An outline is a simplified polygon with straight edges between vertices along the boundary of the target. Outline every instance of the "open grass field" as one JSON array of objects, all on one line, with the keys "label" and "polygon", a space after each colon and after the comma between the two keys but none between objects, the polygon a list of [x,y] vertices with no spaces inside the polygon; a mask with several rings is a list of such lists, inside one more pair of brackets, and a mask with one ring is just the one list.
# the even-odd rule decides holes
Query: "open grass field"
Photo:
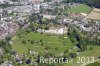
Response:
[{"label": "open grass field", "polygon": [[84,13],[89,14],[92,10],[92,8],[87,5],[83,4],[82,4],[78,6],[70,9],[68,10],[68,14],[69,12],[80,13]]},{"label": "open grass field", "polygon": [[[85,51],[83,52],[82,52],[78,55],[78,57],[94,57],[96,61],[98,59],[98,57],[100,57],[100,47],[99,46],[92,46],[93,48],[92,50],[89,49],[91,46],[88,46],[88,50]],[[60,64],[62,65],[59,64],[54,66],[82,66],[84,63],[77,63],[78,58],[77,58],[73,60],[73,63]],[[87,66],[92,66],[91,64]],[[94,65],[93,66],[96,66],[94,62]],[[99,62],[97,65],[98,66],[98,64],[100,64]],[[99,61],[100,62],[100,61]],[[87,64],[86,64],[87,65]]]},{"label": "open grass field", "polygon": [[89,64],[86,66],[100,66],[100,62],[96,62],[94,63]]},{"label": "open grass field", "polygon": [[[32,32],[25,34],[21,34],[20,36],[16,36],[16,38],[14,38],[13,44],[13,48],[17,51],[19,52],[17,53],[24,53],[28,51],[30,48],[31,52],[33,49],[34,52],[38,52],[40,54],[44,54],[44,52],[47,52],[52,53],[56,55],[58,55],[62,53],[66,50],[68,49],[73,45],[69,38],[65,38],[62,36],[54,36],[37,33]],[[35,41],[34,42],[32,45],[31,41]],[[23,39],[25,42],[26,43],[23,43]],[[48,47],[47,48],[47,49],[44,48]]]},{"label": "open grass field", "polygon": [[[89,47],[88,45],[88,50],[85,51],[80,53],[78,56],[79,57],[94,57],[96,61],[96,58],[97,60],[100,55],[100,47],[96,46],[91,46],[94,48],[91,50],[89,50],[90,45]],[[69,63],[62,66],[67,66],[65,65],[70,66],[79,66],[85,63],[77,63],[78,58],[77,58],[75,59],[74,59],[73,63]]]},{"label": "open grass field", "polygon": [[[39,33],[31,32],[29,33],[22,33],[21,35],[17,36],[16,35],[13,39],[13,47],[17,52],[21,54],[22,53],[28,52],[30,48],[31,52],[33,50],[35,52],[37,52],[41,55],[43,55],[45,52],[52,53],[55,55],[57,55],[57,56],[64,52],[65,50],[70,49],[73,45],[73,44],[70,40],[68,37],[67,39],[67,35],[61,36],[63,35],[57,36],[59,35],[48,35]],[[96,59],[94,60],[98,59],[99,56],[100,58],[100,47],[98,46],[92,46],[88,45],[88,49],[86,51],[82,52],[79,53],[78,57],[93,57]],[[75,59],[74,59],[72,63],[60,64],[55,64],[55,66],[79,66],[85,63],[77,63],[78,58],[77,58]],[[25,44],[22,42],[23,40],[26,41]],[[34,39],[34,44],[31,43],[31,41],[33,41]],[[90,50],[91,46],[93,49]],[[47,47],[49,49],[44,49]],[[77,52],[75,51],[73,50],[73,52]],[[64,38],[65,36],[66,38]]]}]

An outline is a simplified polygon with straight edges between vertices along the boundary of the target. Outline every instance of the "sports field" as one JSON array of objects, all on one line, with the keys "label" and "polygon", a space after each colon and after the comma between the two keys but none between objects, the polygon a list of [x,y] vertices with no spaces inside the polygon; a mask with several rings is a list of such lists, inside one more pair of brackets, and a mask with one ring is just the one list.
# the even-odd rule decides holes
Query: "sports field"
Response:
[{"label": "sports field", "polygon": [[80,13],[84,13],[89,14],[92,10],[92,8],[87,5],[83,4],[80,5],[75,7],[68,10],[68,14],[69,12]]}]

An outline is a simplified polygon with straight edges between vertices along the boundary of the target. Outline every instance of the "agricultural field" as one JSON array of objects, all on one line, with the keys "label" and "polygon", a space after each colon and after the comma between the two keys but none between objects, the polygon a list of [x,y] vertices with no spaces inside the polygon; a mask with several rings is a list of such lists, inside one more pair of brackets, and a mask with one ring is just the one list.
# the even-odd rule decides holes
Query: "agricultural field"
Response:
[{"label": "agricultural field", "polygon": [[52,36],[48,34],[49,35],[39,33],[31,32],[29,33],[25,33],[15,37],[13,40],[13,48],[17,51],[19,52],[17,53],[24,53],[29,51],[30,50],[36,52],[38,52],[40,54],[44,54],[44,52],[48,52],[53,54],[58,55],[62,53],[66,50],[70,48],[73,44],[69,38],[65,35],[66,36],[60,35],[59,36],[55,35],[57,36],[53,35]]},{"label": "agricultural field", "polygon": [[68,10],[68,14],[69,12],[80,13],[84,13],[89,14],[92,10],[92,8],[87,5],[83,4],[82,4],[78,6],[70,9]]},{"label": "agricultural field", "polygon": [[96,20],[100,20],[100,9],[96,8],[94,8],[91,12],[86,18]]}]

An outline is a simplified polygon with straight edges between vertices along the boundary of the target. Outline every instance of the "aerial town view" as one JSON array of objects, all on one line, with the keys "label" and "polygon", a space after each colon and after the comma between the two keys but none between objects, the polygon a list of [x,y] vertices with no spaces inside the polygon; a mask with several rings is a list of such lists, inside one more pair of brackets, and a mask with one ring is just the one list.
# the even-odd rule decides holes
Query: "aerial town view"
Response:
[{"label": "aerial town view", "polygon": [[100,66],[100,0],[0,0],[0,66]]}]

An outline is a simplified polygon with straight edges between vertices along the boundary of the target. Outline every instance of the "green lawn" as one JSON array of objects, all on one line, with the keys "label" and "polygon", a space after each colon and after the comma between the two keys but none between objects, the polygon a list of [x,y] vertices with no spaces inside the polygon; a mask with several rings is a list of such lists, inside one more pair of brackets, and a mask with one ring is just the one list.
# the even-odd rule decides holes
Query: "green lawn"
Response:
[{"label": "green lawn", "polygon": [[[96,58],[97,60],[99,56],[100,58],[100,46],[92,46],[93,48],[94,49],[90,50],[89,51],[89,47],[92,47],[90,46],[88,46],[88,49],[88,50],[87,50],[83,52],[82,52],[77,56],[80,57],[94,57],[96,61]],[[74,59],[73,63],[62,64],[64,65],[61,66],[79,66],[84,63],[76,63],[78,59]],[[91,66],[90,64],[89,66]],[[93,66],[95,66],[94,64]],[[99,62],[99,64],[100,64],[100,63]]]},{"label": "green lawn", "polygon": [[100,62],[96,62],[94,63],[89,64],[86,66],[100,66]]},{"label": "green lawn", "polygon": [[68,10],[68,14],[69,12],[82,13],[86,13],[87,14],[91,12],[92,8],[84,4],[80,4],[82,5],[75,7]]},{"label": "green lawn", "polygon": [[[62,37],[61,35],[59,39],[59,36],[55,36],[42,34],[38,33],[31,32],[27,34],[23,34],[19,36],[21,36],[21,39],[18,35],[14,40],[13,44],[13,48],[19,52],[19,53],[23,53],[28,51],[28,49],[32,50],[41,54],[45,53],[43,52],[46,51],[50,53],[52,53],[58,55],[61,53],[62,53],[66,50],[68,49],[73,45],[71,41],[69,40],[71,39],[66,38],[62,38]],[[33,40],[36,42],[33,44],[31,44],[31,41],[27,41],[29,40]],[[23,44],[22,42],[23,40],[26,41],[26,44]],[[40,40],[42,40],[43,45],[42,46]],[[44,48],[46,47],[50,48],[47,50]],[[58,49],[55,49],[56,48]]]}]

